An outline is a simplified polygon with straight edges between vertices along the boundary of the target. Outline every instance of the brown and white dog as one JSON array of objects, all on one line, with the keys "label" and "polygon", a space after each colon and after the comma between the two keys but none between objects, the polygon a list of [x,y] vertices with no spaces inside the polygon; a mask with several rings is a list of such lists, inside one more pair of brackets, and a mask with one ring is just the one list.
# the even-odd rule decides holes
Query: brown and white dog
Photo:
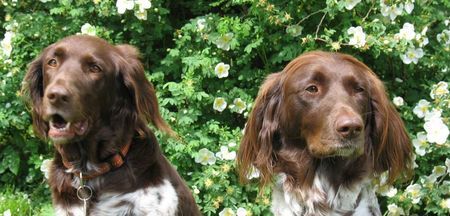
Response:
[{"label": "brown and white dog", "polygon": [[261,172],[260,184],[266,185],[275,179],[272,196],[272,210],[275,215],[285,216],[302,215],[356,215],[360,216],[381,215],[376,196],[371,185],[371,179],[374,175],[389,170],[389,181],[393,182],[403,171],[408,170],[411,163],[411,143],[400,117],[386,95],[383,84],[367,66],[353,57],[343,54],[316,51],[304,54],[290,62],[281,72],[269,75],[260,90],[247,124],[238,155],[238,163],[241,179],[245,180],[254,166]]},{"label": "brown and white dog", "polygon": [[38,135],[53,142],[56,150],[50,171],[49,181],[56,215],[200,215],[192,195],[184,182],[162,153],[154,134],[147,126],[150,123],[164,132],[173,133],[169,126],[164,122],[160,115],[155,91],[151,83],[145,77],[138,51],[130,45],[120,45],[114,46],[99,38],[90,36],[70,36],[50,45],[30,65],[24,80],[24,93],[29,96],[34,128]]}]

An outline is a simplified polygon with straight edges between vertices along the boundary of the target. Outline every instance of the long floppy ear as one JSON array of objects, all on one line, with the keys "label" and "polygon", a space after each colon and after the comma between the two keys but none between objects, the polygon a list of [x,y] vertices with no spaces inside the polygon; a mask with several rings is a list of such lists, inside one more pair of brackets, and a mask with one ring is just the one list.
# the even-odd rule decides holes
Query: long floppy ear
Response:
[{"label": "long floppy ear", "polygon": [[237,164],[239,171],[241,182],[246,182],[252,170],[252,166],[256,167],[260,173],[260,183],[263,186],[270,182],[273,174],[273,166],[275,162],[273,156],[273,142],[279,127],[279,108],[281,100],[281,72],[269,75],[264,83],[261,87],[255,102],[255,104],[248,120],[240,146],[237,159]]},{"label": "long floppy ear", "polygon": [[372,126],[371,136],[374,154],[374,168],[377,173],[388,171],[389,175],[388,182],[393,183],[398,176],[403,173],[410,174],[412,161],[412,147],[410,139],[407,133],[403,122],[399,114],[388,98],[383,84],[373,72],[369,68],[369,79],[371,87],[370,92],[372,115]]},{"label": "long floppy ear", "polygon": [[39,137],[46,139],[47,137],[48,126],[42,118],[41,115],[43,109],[42,104],[44,91],[43,86],[43,54],[42,54],[28,65],[28,69],[23,81],[22,86],[21,93],[26,101],[27,106],[31,109],[32,118],[33,122],[33,126],[34,130]]},{"label": "long floppy ear", "polygon": [[147,79],[144,72],[144,69],[139,58],[139,53],[135,47],[128,45],[117,45],[116,47],[120,52],[125,62],[120,63],[120,75],[121,75],[125,86],[128,91],[133,103],[133,108],[137,118],[145,122],[145,124],[152,123],[156,128],[175,137],[175,133],[160,115],[158,103],[154,87]]}]

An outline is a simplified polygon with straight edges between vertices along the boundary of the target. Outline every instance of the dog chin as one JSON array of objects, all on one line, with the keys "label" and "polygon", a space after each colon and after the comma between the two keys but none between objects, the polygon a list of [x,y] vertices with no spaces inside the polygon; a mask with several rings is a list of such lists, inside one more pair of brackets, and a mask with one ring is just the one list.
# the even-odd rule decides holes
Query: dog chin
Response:
[{"label": "dog chin", "polygon": [[54,145],[62,145],[67,144],[74,140],[72,136],[72,138],[66,137],[55,137],[49,136],[49,138]]}]

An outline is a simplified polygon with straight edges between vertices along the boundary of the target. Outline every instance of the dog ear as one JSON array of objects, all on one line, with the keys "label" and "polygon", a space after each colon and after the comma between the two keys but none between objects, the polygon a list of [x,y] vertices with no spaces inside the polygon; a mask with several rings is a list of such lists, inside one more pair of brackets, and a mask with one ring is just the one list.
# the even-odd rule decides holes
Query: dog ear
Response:
[{"label": "dog ear", "polygon": [[48,126],[42,118],[41,115],[43,109],[42,104],[44,92],[43,85],[43,58],[45,50],[41,55],[28,65],[28,69],[23,81],[21,93],[24,98],[27,105],[31,110],[33,125],[34,130],[39,137],[46,139],[47,137]]},{"label": "dog ear", "polygon": [[123,83],[128,91],[130,97],[132,98],[133,108],[137,118],[145,122],[145,124],[152,123],[156,128],[173,136],[175,136],[175,134],[168,124],[163,119],[160,114],[155,90],[152,84],[147,79],[145,75],[143,66],[139,58],[139,52],[135,47],[128,45],[117,45],[116,47],[119,51],[124,61],[120,63],[119,67],[120,75],[123,79]]},{"label": "dog ear", "polygon": [[383,84],[375,74],[369,69],[369,79],[371,87],[370,92],[370,105],[372,110],[371,125],[372,129],[370,133],[374,154],[374,168],[377,173],[388,171],[389,175],[388,182],[393,183],[398,176],[403,173],[410,174],[412,162],[412,147],[411,142],[400,116],[393,105],[388,98]]},{"label": "dog ear", "polygon": [[260,177],[261,185],[264,186],[272,180],[273,168],[275,162],[273,156],[273,142],[279,128],[279,112],[281,97],[281,72],[269,75],[261,87],[255,102],[253,109],[247,122],[238,153],[237,162],[241,182],[246,182],[250,173],[254,165],[260,172]]}]

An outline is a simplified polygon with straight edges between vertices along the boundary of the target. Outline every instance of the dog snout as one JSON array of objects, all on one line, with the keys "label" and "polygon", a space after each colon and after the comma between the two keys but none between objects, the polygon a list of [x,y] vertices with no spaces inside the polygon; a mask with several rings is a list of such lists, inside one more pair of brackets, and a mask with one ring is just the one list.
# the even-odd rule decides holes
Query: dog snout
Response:
[{"label": "dog snout", "polygon": [[361,134],[361,133],[363,129],[363,123],[361,119],[358,115],[346,113],[347,114],[342,114],[337,117],[335,125],[335,129],[338,134],[343,138],[349,139],[352,138],[356,137]]},{"label": "dog snout", "polygon": [[45,96],[48,99],[49,103],[55,106],[61,105],[69,103],[70,98],[69,93],[69,91],[65,88],[63,86],[57,85],[58,86],[53,86],[48,89]]}]

